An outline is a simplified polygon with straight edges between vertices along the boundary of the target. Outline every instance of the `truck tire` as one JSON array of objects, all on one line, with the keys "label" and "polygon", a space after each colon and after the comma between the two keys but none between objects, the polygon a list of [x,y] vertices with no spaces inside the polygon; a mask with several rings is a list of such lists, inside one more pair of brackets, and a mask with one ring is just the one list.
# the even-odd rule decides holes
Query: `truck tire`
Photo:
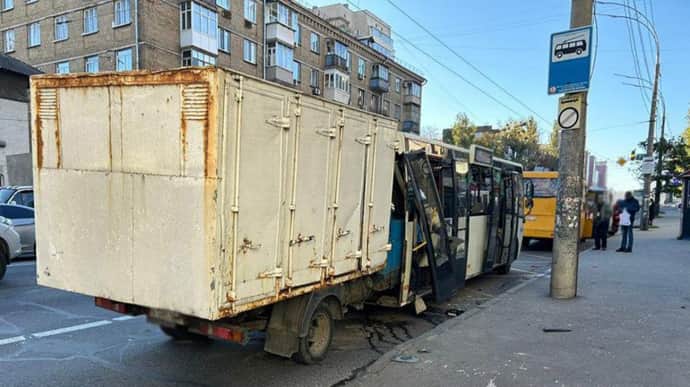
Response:
[{"label": "truck tire", "polygon": [[332,341],[333,333],[335,328],[333,317],[329,309],[325,304],[321,303],[314,311],[309,320],[309,327],[307,335],[299,339],[299,351],[293,355],[293,359],[298,362],[304,364],[311,364],[322,361],[325,357]]},{"label": "truck tire", "polygon": [[0,280],[3,278],[6,272],[6,268],[8,263],[9,263],[9,254],[8,249],[4,241],[0,239]]},{"label": "truck tire", "polygon": [[206,342],[211,340],[206,336],[191,332],[185,327],[180,326],[170,327],[161,325],[160,328],[164,333],[174,340],[179,341],[193,341]]}]

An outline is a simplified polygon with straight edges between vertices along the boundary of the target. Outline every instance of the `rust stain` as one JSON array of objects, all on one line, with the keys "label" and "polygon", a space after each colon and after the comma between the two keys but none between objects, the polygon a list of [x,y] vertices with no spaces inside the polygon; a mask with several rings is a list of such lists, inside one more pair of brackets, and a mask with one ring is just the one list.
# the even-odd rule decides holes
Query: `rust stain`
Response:
[{"label": "rust stain", "polygon": [[[39,90],[36,87],[35,92],[35,106],[33,107],[35,112],[35,124],[34,122],[35,128],[36,150],[37,169],[41,169],[43,164],[43,146],[42,129],[41,120],[40,116],[39,109],[41,103],[41,99]],[[32,76],[32,87],[34,84]]]},{"label": "rust stain", "polygon": [[[180,136],[180,140],[182,148],[182,158],[183,162],[182,164],[184,167],[186,160],[187,162],[187,125],[186,118],[182,114],[181,123]],[[182,170],[180,174],[184,175],[184,170]]]},{"label": "rust stain", "polygon": [[56,156],[56,168],[62,168],[62,157],[60,125],[60,108],[58,93],[56,90],[56,104],[55,109],[56,113],[55,118],[55,129],[54,136],[55,134]]},{"label": "rust stain", "polygon": [[132,86],[151,85],[182,84],[203,83],[208,81],[209,75],[216,71],[214,67],[204,68],[184,69],[156,71],[108,72],[93,74],[74,74],[56,75],[52,74],[38,75],[31,77],[35,80],[37,88],[65,88],[82,87],[105,86]]},{"label": "rust stain", "polygon": [[335,285],[366,276],[370,274],[381,270],[385,267],[385,263],[367,270],[366,272],[358,271],[351,272],[347,274],[330,278],[325,284],[319,283],[314,284],[297,288],[287,288],[282,290],[276,295],[267,297],[240,305],[227,308],[223,308],[219,309],[219,318],[232,317],[244,312],[275,303],[281,301],[308,293],[326,287]]}]

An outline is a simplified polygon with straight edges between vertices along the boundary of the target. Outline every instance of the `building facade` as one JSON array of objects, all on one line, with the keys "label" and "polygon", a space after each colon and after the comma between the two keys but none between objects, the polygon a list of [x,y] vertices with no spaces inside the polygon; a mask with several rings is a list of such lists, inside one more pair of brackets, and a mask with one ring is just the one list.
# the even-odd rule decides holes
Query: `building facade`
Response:
[{"label": "building facade", "polygon": [[30,185],[32,181],[32,170],[30,150],[29,89],[29,76],[40,72],[38,70],[14,58],[0,54],[0,186],[9,185]]},{"label": "building facade", "polygon": [[[355,17],[357,26],[353,33],[344,30],[318,14],[320,9],[309,9],[289,0],[0,0],[0,52],[18,58],[48,73],[115,71],[142,69],[158,70],[186,66],[217,65],[283,84],[304,92],[325,97],[345,104],[396,119],[401,130],[419,133],[422,84],[426,81],[421,76],[395,62],[392,56],[393,50],[389,26],[369,12]],[[359,29],[368,30],[368,34],[354,35]],[[367,26],[373,22],[375,32]]]}]

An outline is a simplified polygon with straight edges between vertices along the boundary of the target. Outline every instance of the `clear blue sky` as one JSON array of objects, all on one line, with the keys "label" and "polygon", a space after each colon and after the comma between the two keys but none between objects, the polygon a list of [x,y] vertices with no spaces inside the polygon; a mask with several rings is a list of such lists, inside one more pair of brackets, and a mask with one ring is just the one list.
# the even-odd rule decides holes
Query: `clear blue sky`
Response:
[{"label": "clear blue sky", "polygon": [[[558,96],[547,96],[549,37],[551,33],[569,29],[570,0],[490,0],[480,1],[458,0],[394,0],[396,4],[410,14],[463,56],[549,121],[555,120]],[[617,190],[637,188],[639,184],[629,172],[629,165],[620,168],[614,161],[621,156],[627,156],[636,145],[646,137],[649,114],[648,105],[644,102],[639,89],[623,85],[624,80],[613,73],[635,75],[625,20],[598,16],[599,41],[597,58],[589,98],[587,148],[600,159],[609,158],[609,186]],[[428,79],[423,92],[422,125],[440,128],[450,127],[457,113],[464,112],[477,124],[495,124],[511,118],[523,118],[531,113],[503,93],[431,38],[385,0],[351,0],[356,4],[373,12],[390,24],[394,31],[434,56],[520,113],[517,117],[399,39],[395,39],[396,55],[400,60],[418,67]],[[667,131],[677,136],[686,126],[686,116],[690,101],[690,36],[687,29],[690,22],[690,0],[632,0],[643,12],[653,2],[653,13],[661,43],[662,85],[667,104]],[[618,7],[598,6],[598,12],[623,14]],[[301,2],[314,5],[332,4],[334,0],[307,0]],[[648,44],[646,51],[649,67],[653,72],[654,58]],[[540,120],[540,128],[545,139],[552,127]],[[645,61],[640,57],[642,72],[646,74]],[[643,29],[643,37],[647,40],[648,35]]]}]

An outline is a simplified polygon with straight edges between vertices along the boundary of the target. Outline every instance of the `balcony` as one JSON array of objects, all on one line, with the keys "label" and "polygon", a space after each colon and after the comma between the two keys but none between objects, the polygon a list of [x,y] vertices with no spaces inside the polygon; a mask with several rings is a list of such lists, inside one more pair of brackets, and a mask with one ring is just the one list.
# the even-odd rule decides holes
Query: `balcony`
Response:
[{"label": "balcony", "polygon": [[323,91],[323,97],[345,104],[349,104],[350,98],[350,94],[347,92],[341,89],[333,87],[326,87]]},{"label": "balcony", "polygon": [[325,68],[326,70],[334,68],[338,69],[345,72],[345,73],[349,73],[348,61],[344,58],[338,55],[332,53],[328,53],[325,58]]},{"label": "balcony", "polygon": [[418,96],[405,94],[404,96],[403,94],[403,104],[412,104],[416,105],[421,106],[421,98]]},{"label": "balcony", "polygon": [[283,68],[278,66],[268,66],[266,69],[266,78],[267,80],[291,85],[293,82],[293,75],[292,71]]},{"label": "balcony", "polygon": [[281,23],[277,22],[271,22],[266,25],[266,41],[269,42],[279,41],[291,47],[295,44],[294,31],[289,27]]},{"label": "balcony", "polygon": [[406,132],[418,134],[420,133],[419,124],[419,122],[411,120],[405,120],[401,122],[402,126],[401,130],[402,132]]},{"label": "balcony", "polygon": [[191,47],[198,48],[210,54],[214,55],[218,55],[217,44],[217,39],[215,33],[212,36],[204,34],[198,31],[190,29],[181,30],[180,37],[180,47],[184,48]]},{"label": "balcony", "polygon": [[371,79],[370,80],[369,86],[372,91],[384,93],[389,91],[389,81],[385,79],[377,77],[375,77]]}]

